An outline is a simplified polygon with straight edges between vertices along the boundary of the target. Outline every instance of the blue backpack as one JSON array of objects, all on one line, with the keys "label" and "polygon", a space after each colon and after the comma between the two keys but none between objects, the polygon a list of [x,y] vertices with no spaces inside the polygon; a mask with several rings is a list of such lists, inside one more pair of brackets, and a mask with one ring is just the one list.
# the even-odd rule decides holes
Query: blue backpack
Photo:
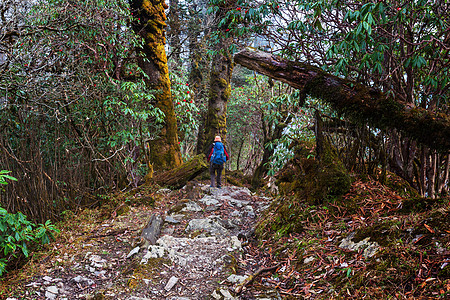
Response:
[{"label": "blue backpack", "polygon": [[211,158],[211,162],[214,164],[221,165],[225,162],[226,162],[226,157],[224,151],[224,145],[220,142],[215,142],[214,144],[213,153]]}]

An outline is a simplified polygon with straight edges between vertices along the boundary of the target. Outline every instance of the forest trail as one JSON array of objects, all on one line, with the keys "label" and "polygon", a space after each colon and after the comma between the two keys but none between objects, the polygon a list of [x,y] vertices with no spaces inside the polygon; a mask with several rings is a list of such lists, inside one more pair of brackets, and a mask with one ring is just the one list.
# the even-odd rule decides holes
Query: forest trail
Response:
[{"label": "forest trail", "polygon": [[[211,188],[200,183],[190,183],[178,192],[165,189],[157,190],[158,200],[154,208],[143,205],[130,206],[129,212],[119,215],[116,209],[110,217],[102,221],[97,221],[96,212],[92,211],[90,217],[94,219],[90,228],[83,228],[81,223],[73,223],[73,232],[65,236],[66,241],[58,240],[50,254],[43,257],[35,257],[16,278],[8,300],[19,299],[169,299],[175,300],[196,299],[281,299],[277,292],[271,290],[258,292],[258,295],[235,292],[242,288],[249,279],[244,273],[243,267],[237,267],[244,260],[252,260],[250,255],[246,253],[248,239],[251,235],[258,216],[262,210],[270,204],[270,199],[254,195],[246,188],[226,186],[221,189]],[[150,245],[140,234],[151,218],[158,219],[159,215],[163,221],[160,236],[154,245]],[[254,262],[247,265],[250,274],[255,272],[258,263]],[[139,203],[141,194],[135,193],[133,202]]]}]

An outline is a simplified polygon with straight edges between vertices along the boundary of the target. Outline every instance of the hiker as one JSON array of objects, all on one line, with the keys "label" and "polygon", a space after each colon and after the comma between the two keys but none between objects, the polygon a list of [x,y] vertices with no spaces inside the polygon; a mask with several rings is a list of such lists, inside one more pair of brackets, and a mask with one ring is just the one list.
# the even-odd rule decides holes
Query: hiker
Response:
[{"label": "hiker", "polygon": [[216,136],[213,143],[209,147],[207,159],[210,164],[211,187],[215,187],[215,182],[217,183],[217,187],[221,189],[221,179],[222,171],[224,167],[224,163],[229,159],[229,155],[224,145],[221,140],[221,136]]}]

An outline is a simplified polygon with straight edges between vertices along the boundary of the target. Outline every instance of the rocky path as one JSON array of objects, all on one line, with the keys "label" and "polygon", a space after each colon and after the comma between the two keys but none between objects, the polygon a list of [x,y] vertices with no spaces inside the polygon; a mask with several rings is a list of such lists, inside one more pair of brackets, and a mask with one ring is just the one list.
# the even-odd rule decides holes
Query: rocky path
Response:
[{"label": "rocky path", "polygon": [[[236,294],[248,276],[244,274],[239,275],[237,264],[245,257],[247,239],[251,234],[258,215],[269,203],[270,199],[253,195],[248,189],[228,186],[218,190],[199,183],[191,183],[180,191],[160,190],[161,199],[156,208],[150,208],[141,206],[131,207],[127,213],[101,222],[95,222],[95,215],[90,231],[76,233],[79,224],[73,224],[75,233],[64,242],[59,241],[51,255],[36,259],[25,275],[10,288],[8,300],[19,299],[171,299],[175,300],[196,299],[280,299],[276,292],[262,293],[260,295]],[[153,242],[144,229],[149,221],[157,222],[161,220],[160,233]]]}]

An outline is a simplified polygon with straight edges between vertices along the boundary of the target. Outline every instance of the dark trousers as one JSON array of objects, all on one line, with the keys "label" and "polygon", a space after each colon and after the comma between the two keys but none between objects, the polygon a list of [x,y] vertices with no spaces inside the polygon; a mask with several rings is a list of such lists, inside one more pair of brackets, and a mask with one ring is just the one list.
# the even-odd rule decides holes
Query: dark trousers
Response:
[{"label": "dark trousers", "polygon": [[223,164],[217,165],[219,164],[212,164],[211,162],[210,167],[210,171],[211,183],[211,187],[215,187],[215,183],[217,183],[217,187],[220,188],[221,186],[221,181],[223,166]]}]

